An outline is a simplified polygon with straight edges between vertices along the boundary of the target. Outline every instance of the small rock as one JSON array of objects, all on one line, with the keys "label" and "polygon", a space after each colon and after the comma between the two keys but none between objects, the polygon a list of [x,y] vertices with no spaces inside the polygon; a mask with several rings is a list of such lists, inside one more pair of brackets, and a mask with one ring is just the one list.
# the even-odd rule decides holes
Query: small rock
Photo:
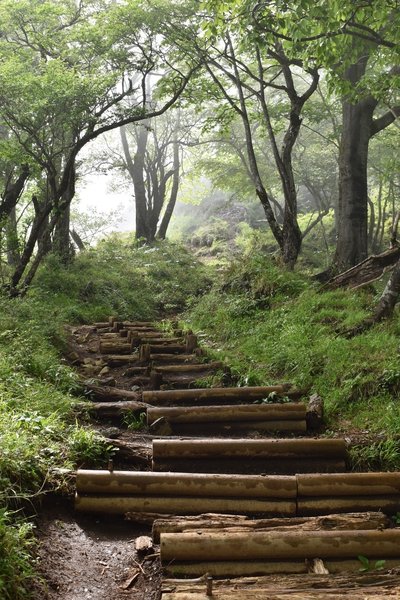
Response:
[{"label": "small rock", "polygon": [[145,554],[153,550],[153,544],[152,539],[148,536],[139,536],[135,541],[135,548],[139,555],[140,554]]},{"label": "small rock", "polygon": [[103,367],[99,373],[100,376],[108,375],[110,372],[110,368],[108,366],[104,366],[106,367]]},{"label": "small rock", "polygon": [[110,428],[101,429],[101,434],[105,437],[112,439],[116,439],[117,438],[121,435],[121,431],[116,427],[108,427]]}]

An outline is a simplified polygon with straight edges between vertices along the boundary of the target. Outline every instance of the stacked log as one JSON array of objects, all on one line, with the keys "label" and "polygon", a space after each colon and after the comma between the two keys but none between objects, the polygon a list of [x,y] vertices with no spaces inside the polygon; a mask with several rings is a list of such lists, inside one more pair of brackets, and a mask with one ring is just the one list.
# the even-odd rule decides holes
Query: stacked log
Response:
[{"label": "stacked log", "polygon": [[350,600],[380,600],[387,597],[397,598],[400,585],[400,577],[398,573],[374,573],[373,577],[368,573],[356,573],[336,575],[316,574],[305,574],[300,577],[291,575],[287,576],[268,576],[238,577],[233,580],[227,579],[214,579],[208,575],[195,579],[163,579],[161,587],[161,600],[207,600],[211,597],[216,600],[229,600],[236,598],[243,600],[316,600],[339,600],[344,597]]},{"label": "stacked log", "polygon": [[123,419],[128,416],[134,414],[139,414],[146,411],[147,405],[141,402],[133,400],[120,400],[116,402],[108,402],[104,401],[100,402],[86,402],[78,405],[78,409],[82,410],[82,412],[87,412],[95,418],[108,420]]},{"label": "stacked log", "polygon": [[249,514],[278,515],[292,516],[296,511],[296,477],[281,477],[231,476],[211,474],[163,473],[125,471],[100,471],[78,470],[76,481],[76,494],[75,506],[78,511],[103,512],[115,514],[123,514],[129,512],[137,512],[193,514],[215,511],[230,513],[241,512]]},{"label": "stacked log", "polygon": [[[104,386],[86,383],[85,385],[86,393],[95,398],[97,401],[112,402],[113,400],[117,402],[121,400],[130,400],[141,401],[141,395],[137,392],[114,387]],[[147,406],[144,403],[143,406]]]},{"label": "stacked log", "polygon": [[177,533],[219,531],[243,532],[262,531],[282,531],[293,530],[306,532],[310,530],[369,530],[384,529],[392,527],[393,523],[389,517],[381,512],[361,512],[342,514],[330,514],[326,516],[256,519],[243,515],[230,515],[206,514],[186,517],[182,516],[169,517],[168,519],[158,518],[154,520],[152,528],[153,543],[159,544],[161,533]]},{"label": "stacked log", "polygon": [[151,391],[145,392],[146,398],[143,400],[155,406],[175,406],[188,404],[192,406],[203,406],[211,403],[220,404],[228,404],[260,401],[266,398],[269,394],[274,393],[281,395],[287,395],[291,384],[279,384],[281,385],[235,388],[202,388],[186,390],[177,390]]},{"label": "stacked log", "polygon": [[214,362],[194,364],[183,364],[163,366],[158,366],[154,367],[155,371],[165,374],[174,374],[193,373],[202,372],[206,370],[211,371],[216,371],[225,368],[224,362],[220,361],[214,361]]},{"label": "stacked log", "polygon": [[400,530],[394,529],[374,530],[308,531],[306,536],[303,531],[288,531],[220,532],[216,531],[177,533],[161,533],[160,550],[162,564],[168,573],[183,575],[195,575],[207,573],[217,576],[224,576],[278,573],[303,573],[308,571],[308,561],[318,558],[322,560],[329,572],[346,571],[360,571],[360,562],[355,558],[360,555],[367,556],[371,560],[386,560],[392,565],[400,560]]},{"label": "stacked log", "polygon": [[298,514],[305,515],[326,514],[327,510],[332,510],[336,512],[347,512],[357,510],[365,511],[372,510],[381,510],[389,514],[394,514],[400,511],[400,473],[357,473],[335,474],[328,475],[322,474],[297,475],[298,491]]},{"label": "stacked log", "polygon": [[115,367],[127,365],[127,366],[135,363],[139,360],[139,356],[136,352],[136,354],[118,355],[113,355],[113,354],[102,356],[103,360],[107,365],[111,367]]},{"label": "stacked log", "polygon": [[133,348],[132,343],[125,342],[125,338],[120,338],[113,340],[107,339],[101,339],[99,345],[99,352],[102,354],[126,355],[132,353]]},{"label": "stacked log", "polygon": [[159,407],[149,408],[147,412],[147,422],[148,426],[163,417],[170,425],[173,433],[183,435],[187,434],[200,435],[205,432],[212,433],[219,433],[229,431],[243,431],[294,432],[306,432],[306,406],[298,403],[286,403],[284,404],[276,404],[209,406],[181,407]]},{"label": "stacked log", "polygon": [[200,362],[199,357],[195,354],[169,354],[160,352],[151,354],[149,351],[148,357],[148,361],[152,361],[153,365],[168,363],[166,364],[171,365],[178,364],[176,365],[185,364],[187,365],[192,364],[199,364]]},{"label": "stacked log", "polygon": [[157,439],[153,440],[153,471],[173,471],[211,473],[263,473],[288,474],[318,472],[324,473],[346,471],[347,452],[344,440],[335,439],[226,439],[203,438],[198,440],[194,439]]},{"label": "stacked log", "polygon": [[151,321],[122,321],[122,324],[124,328],[131,328],[135,329],[136,328],[154,328],[154,323]]}]

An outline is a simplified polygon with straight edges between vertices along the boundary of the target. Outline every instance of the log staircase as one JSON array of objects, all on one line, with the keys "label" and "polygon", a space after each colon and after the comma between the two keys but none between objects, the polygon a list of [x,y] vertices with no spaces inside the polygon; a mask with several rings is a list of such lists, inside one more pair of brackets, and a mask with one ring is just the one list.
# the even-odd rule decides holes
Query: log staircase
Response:
[{"label": "log staircase", "polygon": [[[229,378],[229,372],[220,361],[208,361],[192,332],[186,334],[177,329],[169,336],[161,327],[149,322],[121,322],[112,316],[108,323],[95,323],[91,331],[93,339],[92,356],[85,364],[99,367],[99,382],[86,385],[95,401],[88,402],[89,409],[97,419],[118,419],[132,413],[144,413],[151,439],[145,452],[130,450],[127,455],[142,466],[141,470],[81,470],[77,473],[75,506],[77,511],[126,515],[127,519],[153,522],[153,543],[159,545],[164,578],[161,585],[160,600],[231,600],[232,596],[242,600],[314,600],[400,598],[400,530],[394,526],[393,516],[400,512],[400,473],[349,473],[346,443],[343,439],[321,437],[313,431],[321,416],[321,406],[312,406],[311,413],[299,399],[300,393],[287,384],[242,388],[227,385],[219,388],[194,388],[197,382],[218,372]],[[116,388],[113,374],[118,369],[125,387]]]}]

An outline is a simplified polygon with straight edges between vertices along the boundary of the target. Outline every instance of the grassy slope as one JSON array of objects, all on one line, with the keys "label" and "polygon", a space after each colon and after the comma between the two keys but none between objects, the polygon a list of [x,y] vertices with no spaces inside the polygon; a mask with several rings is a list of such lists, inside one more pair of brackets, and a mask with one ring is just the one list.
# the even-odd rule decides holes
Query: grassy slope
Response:
[{"label": "grassy slope", "polygon": [[339,290],[332,292],[321,292],[304,276],[294,273],[286,273],[257,253],[250,258],[237,262],[225,274],[224,278],[187,313],[187,321],[199,332],[203,332],[212,344],[216,355],[225,357],[241,376],[243,384],[265,384],[288,380],[297,386],[320,394],[325,400],[328,427],[333,430],[358,428],[389,436],[388,440],[370,448],[361,449],[354,455],[355,466],[363,467],[379,465],[388,468],[400,468],[400,447],[396,439],[400,428],[400,406],[396,400],[400,387],[399,348],[400,321],[398,313],[394,319],[352,339],[348,339],[339,333],[358,323],[368,314],[376,299],[372,292]]},{"label": "grassy slope", "polygon": [[32,527],[23,517],[22,507],[30,511],[44,490],[64,486],[64,481],[51,473],[51,467],[74,467],[82,463],[94,465],[107,458],[107,449],[90,430],[76,424],[74,408],[77,398],[70,394],[76,390],[76,376],[60,358],[64,343],[64,323],[82,323],[105,319],[112,313],[127,318],[146,319],[184,309],[188,298],[208,284],[203,267],[181,248],[166,244],[161,247],[132,249],[115,240],[109,240],[95,252],[81,255],[70,268],[65,269],[51,256],[43,267],[29,295],[23,299],[10,300],[5,297],[0,298],[0,596],[3,600],[18,600],[29,597],[29,588],[34,572],[30,552],[33,542]]}]

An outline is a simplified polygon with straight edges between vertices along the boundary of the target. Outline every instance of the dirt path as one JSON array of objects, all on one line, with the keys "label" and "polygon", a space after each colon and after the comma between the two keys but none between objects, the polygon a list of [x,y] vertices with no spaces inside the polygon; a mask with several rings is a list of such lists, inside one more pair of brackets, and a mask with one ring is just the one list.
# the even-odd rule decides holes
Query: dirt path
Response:
[{"label": "dirt path", "polygon": [[[43,579],[35,591],[35,600],[115,600],[119,599],[140,600],[156,600],[159,596],[161,573],[158,557],[147,558],[139,555],[135,549],[135,538],[144,535],[151,535],[151,527],[138,527],[120,517],[82,515],[75,512],[72,498],[68,499],[48,495],[43,503],[37,522],[39,571]],[[98,375],[102,367],[92,365],[102,357],[98,353],[98,335],[92,327],[83,326],[70,329],[71,357],[80,376],[85,379]],[[127,441],[136,439],[139,435],[124,428],[116,429],[115,424],[93,422],[93,427],[101,434],[110,435],[110,430],[118,437]],[[123,375],[127,368],[114,368],[112,374],[119,388],[129,389],[131,378]],[[119,466],[126,467],[122,461]]]},{"label": "dirt path", "polygon": [[[160,586],[160,570],[158,560],[143,561],[135,552],[134,541],[137,536],[150,533],[139,529],[122,519],[76,515],[71,502],[60,499],[48,498],[43,506],[41,516],[38,523],[40,572],[47,583],[38,589],[36,597],[42,600],[114,600],[126,598],[130,600],[156,600]],[[139,570],[139,575],[132,586],[128,585]]]},{"label": "dirt path", "polygon": [[[253,403],[266,397],[266,388],[225,388],[228,373],[224,373],[219,388],[183,391],[192,388],[200,374],[210,377],[219,367],[206,366],[202,371],[203,357],[196,349],[196,340],[192,333],[184,337],[177,331],[171,339],[161,329],[152,332],[151,324],[98,326],[71,329],[70,361],[74,362],[82,379],[95,378],[86,384],[96,400],[107,401],[111,395],[119,412],[124,396],[132,402],[147,402],[148,429],[135,431],[126,427],[120,415],[109,422],[93,421],[92,426],[126,450],[128,444],[128,456],[122,456],[122,449],[105,474],[110,481],[114,477],[112,470],[153,471],[154,474],[129,473],[129,479],[152,478],[157,471],[162,480],[168,470],[173,480],[174,471],[189,473],[186,479],[180,474],[180,483],[187,481],[201,491],[205,476],[218,479],[216,475],[200,475],[200,483],[194,484],[194,473],[233,473],[228,487],[240,485],[240,474],[256,473],[257,484],[265,485],[269,491],[264,499],[249,493],[249,501],[239,515],[235,507],[224,511],[241,520],[240,514],[256,516],[260,509],[265,521],[258,521],[255,529],[265,527],[266,542],[263,546],[265,554],[270,538],[285,545],[288,538],[289,555],[280,572],[275,569],[275,545],[268,561],[264,558],[255,571],[247,554],[236,546],[237,556],[232,562],[230,546],[225,558],[213,562],[213,534],[207,533],[209,522],[195,533],[195,544],[187,548],[196,548],[193,557],[181,552],[176,560],[176,548],[185,529],[174,529],[173,517],[164,518],[164,552],[168,539],[171,540],[167,563],[163,555],[163,569],[167,576],[188,572],[192,577],[202,575],[201,583],[163,579],[158,546],[154,545],[139,553],[136,544],[140,536],[151,536],[150,526],[138,525],[137,512],[130,521],[116,515],[84,515],[75,513],[71,497],[69,500],[47,496],[38,519],[39,568],[45,582],[38,585],[35,600],[117,600],[127,598],[136,600],[199,600],[211,596],[221,600],[229,600],[233,594],[239,599],[281,600],[290,596],[296,599],[332,600],[337,597],[327,590],[339,582],[330,573],[317,580],[316,573],[325,573],[302,555],[303,550],[290,554],[292,534],[305,541],[304,533],[296,528],[302,515],[300,508],[309,498],[302,498],[299,491],[302,478],[295,473],[327,473],[325,480],[332,496],[328,501],[312,495],[310,502],[316,501],[319,509],[304,514],[327,515],[317,527],[312,518],[300,527],[309,527],[323,550],[328,536],[337,528],[338,544],[341,549],[352,539],[356,548],[360,548],[359,534],[372,545],[382,530],[387,543],[393,546],[388,555],[390,569],[383,579],[366,576],[355,584],[354,572],[358,573],[357,553],[347,555],[347,567],[353,573],[340,581],[339,599],[343,594],[357,599],[372,598],[375,600],[387,595],[399,599],[400,531],[393,531],[393,522],[379,512],[353,514],[357,511],[373,511],[386,505],[389,511],[400,510],[400,483],[390,474],[382,486],[382,473],[366,485],[377,485],[370,500],[352,475],[346,479],[347,448],[344,439],[319,438],[311,429],[304,404]],[[126,498],[144,496],[143,508],[134,510],[155,512],[148,508],[156,496],[151,486],[129,494],[120,487],[92,490],[78,487],[78,509],[82,500],[115,502],[114,494],[124,495],[121,506],[126,506]],[[209,512],[204,507],[203,497],[211,501],[212,506],[232,506],[237,491],[227,491],[222,483],[209,497],[202,491],[199,498],[184,487],[180,497],[191,508],[177,514],[196,514]],[[174,421],[170,417],[158,419],[152,425],[150,416],[155,407],[171,406],[170,411],[181,412],[188,405],[185,420],[196,414],[193,422]],[[278,510],[271,489],[277,492],[284,480],[279,474],[291,475],[285,479],[289,487]],[[172,511],[173,488],[157,493],[163,503],[161,512]],[[204,577],[205,564],[215,572],[215,594],[208,594]],[[284,516],[282,532],[276,538],[271,530],[273,513]],[[203,469],[196,450],[206,441],[209,459]],[[202,554],[210,563],[204,563],[196,556],[200,539],[207,544],[207,534],[212,542]],[[242,422],[240,404],[252,420],[256,412],[262,413],[257,426],[251,421]],[[342,570],[343,562],[339,566],[329,558],[344,558],[327,551],[329,568]],[[346,526],[342,535],[339,530],[342,515],[332,515],[331,502],[343,516]],[[235,533],[229,531],[234,522],[221,526],[221,539]],[[298,398],[299,394],[279,385],[279,394]],[[376,517],[380,524],[367,527],[368,515]],[[211,411],[214,415],[208,422],[195,420]],[[244,544],[253,538],[244,524]],[[335,488],[335,473],[346,478]],[[215,419],[215,407],[220,418],[226,409],[227,421]],[[245,426],[251,430],[246,438],[238,432]],[[239,579],[223,580],[232,570]],[[349,485],[350,492],[343,498],[343,484]],[[279,437],[277,415],[285,437]],[[184,437],[189,425],[195,437]],[[321,475],[304,485],[317,481],[318,497]],[[270,427],[270,421],[265,421],[268,410],[275,427]],[[257,455],[261,447],[268,447],[266,454]],[[278,474],[273,483],[274,476],[265,479],[259,475]],[[151,448],[151,437],[161,438]],[[157,448],[163,447],[165,454],[157,455]],[[201,428],[208,438],[199,438]],[[361,531],[355,535],[345,529]],[[295,589],[304,584],[304,592]],[[359,508],[360,494],[364,508]],[[361,595],[355,589],[363,587]],[[272,497],[270,507],[266,498]],[[119,330],[123,327],[128,331],[123,333]],[[292,573],[301,573],[297,579]]]}]

